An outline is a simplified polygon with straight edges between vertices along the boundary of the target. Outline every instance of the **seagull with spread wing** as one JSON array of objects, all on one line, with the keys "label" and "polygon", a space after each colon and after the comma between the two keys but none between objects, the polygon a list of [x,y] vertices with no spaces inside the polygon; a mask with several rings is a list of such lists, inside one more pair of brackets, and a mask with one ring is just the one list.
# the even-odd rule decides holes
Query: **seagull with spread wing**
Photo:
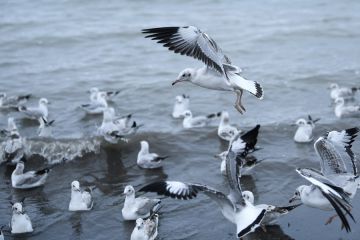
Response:
[{"label": "seagull with spread wing", "polygon": [[184,27],[166,27],[143,29],[142,33],[147,34],[146,38],[151,38],[170,50],[180,54],[189,56],[201,61],[206,65],[203,67],[198,69],[188,68],[180,72],[177,79],[173,83],[173,85],[179,82],[190,82],[201,87],[217,90],[226,91],[232,91],[236,93],[237,97],[235,104],[235,108],[242,114],[245,109],[241,101],[243,90],[248,91],[259,99],[263,99],[263,90],[260,84],[254,81],[248,80],[240,76],[241,69],[231,63],[229,57],[225,55],[221,49],[213,39],[196,27],[192,26],[186,26]]},{"label": "seagull with spread wing", "polygon": [[231,144],[230,146],[226,160],[227,168],[227,181],[230,188],[230,193],[227,195],[215,189],[203,184],[186,183],[177,181],[165,181],[155,182],[145,186],[138,191],[152,192],[156,192],[156,193],[174,198],[186,200],[197,197],[198,193],[203,193],[218,204],[222,213],[225,218],[237,226],[237,237],[241,238],[254,231],[261,223],[266,214],[271,208],[259,205],[255,206],[250,202],[245,200],[242,194],[240,183],[240,171],[236,161],[236,154],[231,149]]},{"label": "seagull with spread wing", "polygon": [[[360,128],[350,128],[340,132],[336,131],[332,131],[321,137],[315,142],[314,147],[317,154],[320,158],[321,171],[309,168],[295,169],[298,173],[312,184],[299,186],[296,190],[295,194],[289,201],[300,200],[307,206],[324,210],[335,210],[347,232],[351,231],[349,223],[346,217],[346,213],[355,221],[350,211],[351,207],[350,199],[355,196],[359,183],[359,175],[356,167],[355,156],[351,149],[352,145]],[[327,223],[330,223],[334,217],[331,217]]]}]

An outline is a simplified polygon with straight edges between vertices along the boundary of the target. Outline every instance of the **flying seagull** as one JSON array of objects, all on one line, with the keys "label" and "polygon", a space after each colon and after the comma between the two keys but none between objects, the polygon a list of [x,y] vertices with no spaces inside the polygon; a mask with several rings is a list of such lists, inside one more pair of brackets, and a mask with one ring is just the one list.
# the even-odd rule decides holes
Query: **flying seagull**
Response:
[{"label": "flying seagull", "polygon": [[235,108],[242,114],[245,109],[241,101],[243,90],[248,91],[259,99],[263,99],[263,90],[260,84],[254,81],[248,80],[240,76],[241,69],[231,63],[230,58],[224,54],[220,47],[217,44],[210,36],[196,27],[192,26],[186,26],[182,27],[166,27],[143,29],[142,32],[147,36],[145,37],[156,41],[173,52],[192,57],[201,61],[206,65],[198,69],[188,68],[180,72],[179,76],[173,83],[173,85],[179,82],[190,82],[201,87],[217,90],[228,91],[232,91],[236,93],[237,97],[235,104]]}]

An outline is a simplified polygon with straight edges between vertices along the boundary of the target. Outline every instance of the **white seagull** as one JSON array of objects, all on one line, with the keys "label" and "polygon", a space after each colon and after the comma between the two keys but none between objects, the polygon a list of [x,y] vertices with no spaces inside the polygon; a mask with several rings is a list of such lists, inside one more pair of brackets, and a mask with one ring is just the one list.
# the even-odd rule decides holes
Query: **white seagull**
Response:
[{"label": "white seagull", "polygon": [[3,108],[16,108],[20,105],[25,103],[31,96],[30,94],[26,95],[12,96],[8,97],[6,93],[2,92],[1,94],[0,92],[0,109]]},{"label": "white seagull", "polygon": [[149,145],[147,141],[142,141],[140,142],[141,148],[137,157],[137,165],[142,168],[149,169],[159,168],[162,167],[162,161],[170,156],[159,156],[158,154],[149,152]]},{"label": "white seagull", "polygon": [[11,180],[12,186],[13,188],[22,189],[28,189],[38,187],[44,185],[48,176],[48,174],[50,170],[49,168],[45,168],[37,171],[29,171],[24,173],[24,163],[21,161],[17,163],[16,167],[11,176]]},{"label": "white seagull", "polygon": [[26,233],[33,232],[33,229],[31,221],[29,217],[25,212],[24,207],[23,209],[24,199],[19,202],[14,203],[10,202],[12,205],[12,216],[10,225],[12,234]]},{"label": "white seagull", "polygon": [[91,188],[87,188],[83,191],[81,190],[79,181],[74,180],[71,184],[71,199],[69,205],[69,211],[87,211],[92,209],[93,207],[92,191]]},{"label": "white seagull", "polygon": [[349,88],[345,87],[339,87],[339,85],[335,83],[331,83],[333,84],[330,84],[330,95],[333,100],[335,100],[340,97],[347,98],[353,98],[356,92],[360,90],[360,88],[356,87]]},{"label": "white seagull", "polygon": [[120,93],[120,91],[119,90],[115,91],[100,91],[97,87],[93,87],[89,90],[90,96],[90,100],[91,102],[95,102],[97,101],[98,93],[103,93],[105,94],[105,98],[107,101],[111,101],[113,97],[114,97]]},{"label": "white seagull", "polygon": [[232,64],[228,56],[225,55],[215,41],[206,34],[196,27],[192,26],[186,26],[184,27],[167,27],[144,29],[143,28],[142,33],[146,34],[146,38],[151,38],[170,50],[180,54],[189,56],[201,61],[206,65],[203,67],[198,69],[188,68],[182,71],[173,85],[179,82],[189,82],[202,87],[210,89],[226,91],[232,91],[236,93],[237,97],[235,104],[235,108],[241,113],[246,110],[241,103],[241,99],[244,89],[260,99],[263,99],[263,90],[259,83],[249,80],[247,80],[240,76],[241,70],[236,66]]},{"label": "white seagull", "polygon": [[226,141],[229,141],[236,135],[241,131],[234,126],[230,125],[229,114],[227,111],[223,111],[221,114],[221,117],[220,122],[218,128],[218,136],[222,139]]},{"label": "white seagull", "polygon": [[[302,203],[299,204],[286,206],[284,207],[278,207],[273,205],[263,204],[255,205],[265,208],[269,210],[266,213],[265,217],[262,222],[261,225],[265,226],[266,225],[272,225],[276,224],[278,218],[282,216],[287,214],[294,209],[302,205]],[[244,199],[252,204],[254,204],[254,196],[252,192],[250,191],[243,191],[242,194]]]},{"label": "white seagull", "polygon": [[151,212],[153,208],[161,203],[161,199],[151,199],[144,197],[140,197],[136,198],[135,196],[135,192],[134,188],[130,185],[127,185],[124,190],[125,199],[123,208],[122,209],[122,215],[125,221],[126,220],[136,220],[139,218],[146,218],[150,216]]},{"label": "white seagull", "polygon": [[340,118],[345,117],[355,117],[360,116],[360,105],[345,105],[345,101],[344,98],[340,97],[335,99],[335,108],[334,110],[336,117]]},{"label": "white seagull", "polygon": [[155,207],[156,209],[152,211],[149,218],[145,219],[139,218],[136,221],[136,225],[132,232],[130,240],[153,240],[157,237],[158,233],[158,229],[157,231],[158,226],[159,216],[157,212],[160,207]]},{"label": "white seagull", "polygon": [[187,183],[176,181],[162,181],[149,184],[140,189],[140,191],[151,192],[156,192],[156,193],[174,198],[187,200],[197,196],[199,192],[204,194],[216,202],[219,206],[222,213],[225,218],[237,226],[237,237],[241,238],[254,231],[261,223],[266,214],[269,209],[261,206],[255,206],[243,198],[240,183],[240,174],[238,166],[236,164],[236,154],[232,151],[230,146],[226,162],[227,175],[227,181],[230,188],[230,192],[229,195],[225,195],[224,193],[205,185],[199,184]]},{"label": "white seagull", "polygon": [[307,143],[312,141],[313,139],[313,131],[315,127],[315,123],[320,120],[319,118],[314,120],[313,120],[311,116],[309,114],[308,119],[309,120],[306,120],[303,118],[298,119],[295,124],[298,126],[294,136],[294,141],[300,143]]},{"label": "white seagull", "polygon": [[55,121],[55,120],[48,121],[46,118],[42,117],[38,119],[40,124],[38,130],[38,136],[41,137],[51,137],[52,135],[52,126]]},{"label": "white seagull", "polygon": [[14,164],[18,163],[19,161],[25,157],[26,149],[26,143],[25,139],[21,137],[19,133],[15,123],[14,118],[10,117],[8,119],[8,128],[5,130],[3,130],[7,136],[7,140],[6,141],[2,143],[3,149],[3,157],[4,161],[11,165]]},{"label": "white seagull", "polygon": [[192,112],[189,110],[188,110],[184,112],[183,127],[186,129],[203,127],[207,126],[211,121],[213,119],[216,117],[218,117],[222,114],[220,112],[215,114],[210,114],[206,116],[199,116],[193,117]]},{"label": "white seagull", "polygon": [[189,108],[190,102],[190,97],[184,94],[182,95],[176,96],[175,101],[174,107],[173,108],[172,117],[175,118],[183,118],[184,116],[184,112],[191,109]]},{"label": "white seagull", "polygon": [[[350,226],[346,218],[346,213],[355,221],[350,211],[351,207],[350,199],[355,196],[359,183],[359,177],[356,166],[355,157],[351,149],[352,145],[359,130],[358,128],[351,128],[340,132],[332,131],[321,137],[315,142],[314,147],[317,154],[320,160],[321,171],[309,168],[295,169],[298,173],[313,185],[303,185],[298,187],[294,195],[289,202],[296,200],[300,200],[307,206],[324,210],[335,210],[347,232],[351,231]],[[330,223],[333,217],[326,222]]]},{"label": "white seagull", "polygon": [[19,106],[18,109],[20,112],[24,113],[26,117],[30,119],[37,120],[40,118],[44,118],[47,119],[48,115],[48,105],[49,103],[47,99],[45,98],[41,98],[39,101],[38,105],[37,107],[33,107]]},{"label": "white seagull", "polygon": [[95,96],[97,96],[95,101],[90,101],[90,103],[86,104],[82,104],[81,107],[87,114],[102,114],[104,110],[108,108],[108,104],[106,100],[106,93],[104,92],[100,92]]}]

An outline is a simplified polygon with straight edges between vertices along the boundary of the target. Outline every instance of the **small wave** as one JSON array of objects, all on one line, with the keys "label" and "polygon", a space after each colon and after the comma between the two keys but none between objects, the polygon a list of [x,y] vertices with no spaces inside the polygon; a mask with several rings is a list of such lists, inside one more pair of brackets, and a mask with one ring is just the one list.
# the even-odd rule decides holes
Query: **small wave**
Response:
[{"label": "small wave", "polygon": [[101,140],[97,138],[90,139],[59,139],[55,140],[51,139],[33,139],[27,140],[27,151],[26,151],[29,156],[34,155],[38,155],[42,157],[51,165],[74,160],[75,158],[79,158],[89,153],[93,153],[95,154],[100,152]]}]

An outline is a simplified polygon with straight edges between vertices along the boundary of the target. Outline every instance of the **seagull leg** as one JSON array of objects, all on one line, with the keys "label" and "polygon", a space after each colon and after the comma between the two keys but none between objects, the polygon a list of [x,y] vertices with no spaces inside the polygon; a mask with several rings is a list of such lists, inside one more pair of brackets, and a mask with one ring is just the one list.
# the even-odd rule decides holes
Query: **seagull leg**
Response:
[{"label": "seagull leg", "polygon": [[244,107],[241,102],[241,100],[243,92],[240,88],[239,90],[235,90],[235,92],[237,96],[237,98],[235,103],[235,107],[242,115],[244,110],[245,111],[246,111]]},{"label": "seagull leg", "polygon": [[[331,223],[332,223],[333,220],[337,217],[339,216],[336,214],[332,216],[325,222],[325,225],[327,225]],[[341,229],[343,229],[345,227],[342,223]],[[346,213],[343,215],[345,216],[348,214]],[[351,211],[351,209],[347,209],[350,211]]]}]

